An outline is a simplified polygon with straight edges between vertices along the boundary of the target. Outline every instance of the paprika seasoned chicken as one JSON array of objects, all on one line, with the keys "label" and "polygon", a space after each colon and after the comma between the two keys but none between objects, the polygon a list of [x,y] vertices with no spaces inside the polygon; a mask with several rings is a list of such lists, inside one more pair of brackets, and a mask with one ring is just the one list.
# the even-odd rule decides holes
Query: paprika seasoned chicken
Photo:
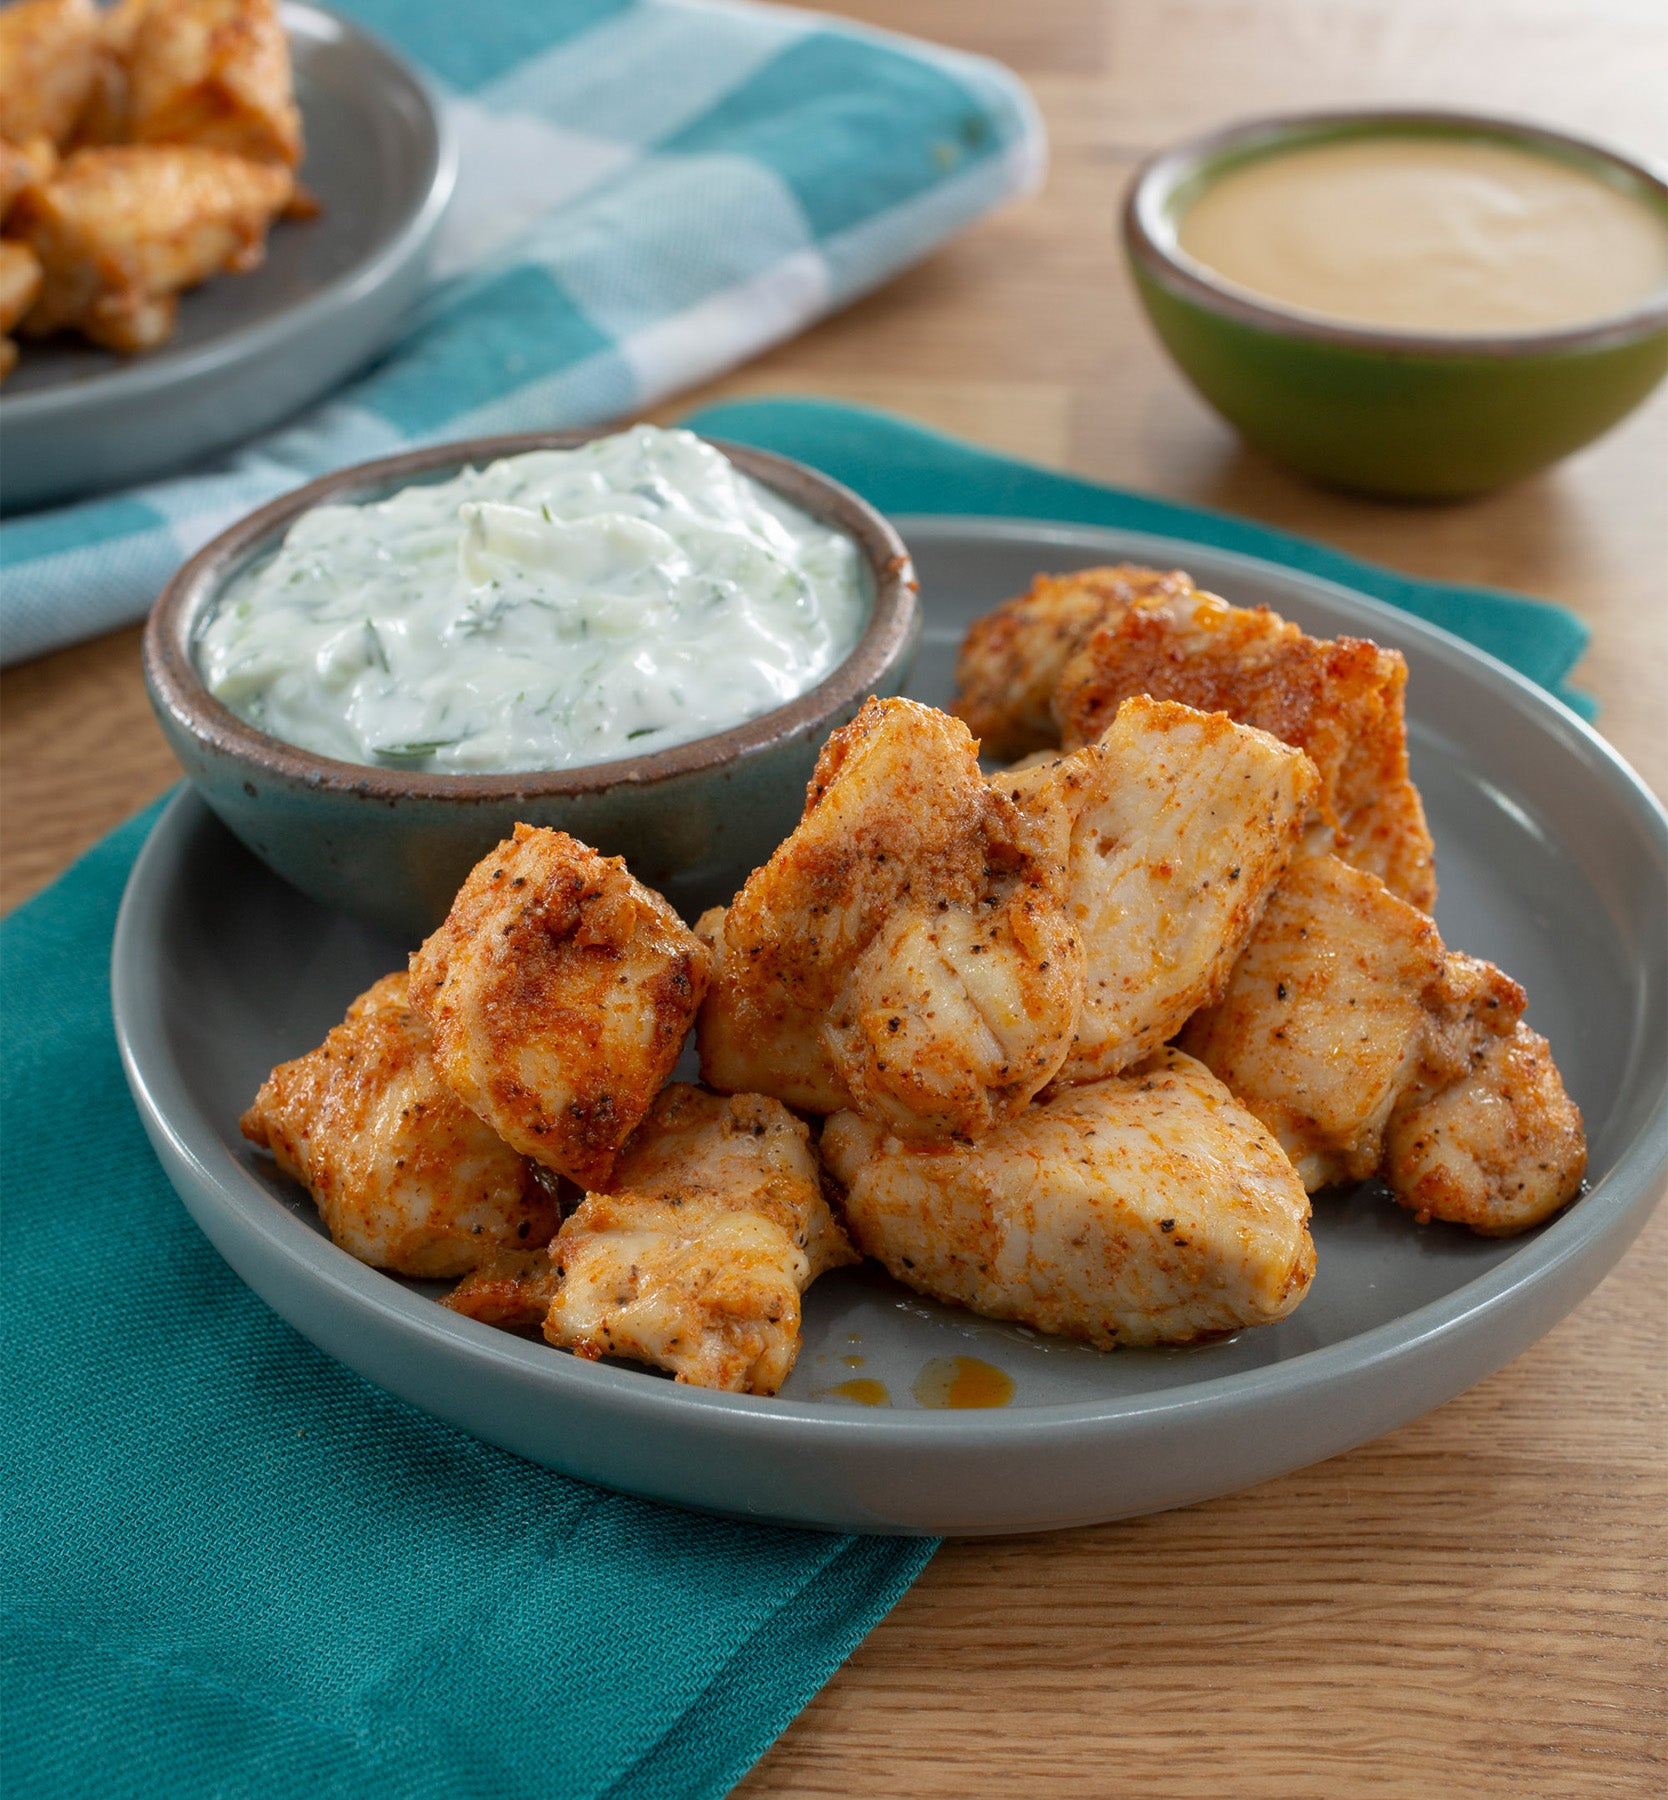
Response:
[{"label": "paprika seasoned chicken", "polygon": [[0,239],[0,377],[9,370],[16,356],[16,348],[8,334],[27,311],[40,291],[42,276],[38,260],[26,245],[9,239]]},{"label": "paprika seasoned chicken", "polygon": [[1060,576],[1038,575],[1027,593],[1005,602],[971,624],[961,647],[956,668],[957,693],[952,709],[980,739],[984,755],[1007,762],[1061,743],[1060,726],[1052,702],[1063,668],[1096,626],[1119,619],[1137,599],[1184,595],[1192,591],[1191,579],[1181,571],[1161,572],[1128,564],[1084,570]]},{"label": "paprika seasoned chicken", "polygon": [[856,1258],[822,1195],[818,1165],[807,1128],[778,1102],[752,1094],[722,1099],[682,1083],[666,1088],[621,1154],[609,1193],[589,1193],[543,1257],[508,1255],[459,1286],[445,1304],[489,1323],[542,1324],[547,1339],[584,1357],[619,1356],[667,1369],[685,1383],[736,1392],[774,1394],[793,1367],[800,1344],[800,1296],[819,1274]]},{"label": "paprika seasoned chicken", "polygon": [[1070,1051],[1054,1078],[1058,1085],[1114,1075],[1172,1037],[1195,1010],[1217,997],[1296,846],[1317,789],[1315,771],[1306,756],[1262,732],[1172,702],[1127,699],[1099,741],[1053,763],[994,780],[1022,810],[1039,804],[1063,809],[1071,820],[1067,870],[1068,914],[1085,948],[1083,1000]]},{"label": "paprika seasoned chicken", "polygon": [[618,1151],[669,1076],[707,986],[710,955],[663,898],[634,879],[620,858],[606,858],[563,832],[520,825],[466,877],[447,918],[411,959],[412,1001],[433,1024],[436,1067],[454,1092],[514,1148],[586,1187],[606,1186]]},{"label": "paprika seasoned chicken", "polygon": [[[21,336],[35,339],[72,329],[106,349],[126,354],[155,349],[175,330],[179,295],[220,273],[248,271],[263,261],[267,231],[277,215],[310,216],[316,205],[295,186],[303,138],[278,0],[122,0],[102,12],[88,0],[20,0],[0,11],[0,209],[7,233],[39,267],[39,286],[20,322]],[[0,361],[9,366],[17,350],[0,344]]]},{"label": "paprika seasoned chicken", "polygon": [[0,11],[0,137],[19,147],[40,135],[60,147],[67,141],[91,94],[97,74],[101,41],[99,12],[90,0],[19,0]]},{"label": "paprika seasoned chicken", "polygon": [[28,189],[49,179],[58,164],[57,153],[48,138],[38,135],[20,147],[0,138],[0,223],[8,216],[15,202]]},{"label": "paprika seasoned chicken", "polygon": [[1510,1236],[1540,1223],[1578,1194],[1587,1162],[1582,1116],[1566,1092],[1545,1040],[1520,1021],[1509,1035],[1490,1038],[1466,1075],[1424,1098],[1405,1097],[1389,1120],[1383,1176],[1397,1202],[1421,1216],[1463,1223],[1485,1236]]},{"label": "paprika seasoned chicken", "polygon": [[1126,699],[1143,694],[1225,714],[1307,752],[1321,775],[1314,816],[1329,849],[1382,878],[1395,893],[1428,911],[1435,898],[1434,853],[1421,802],[1408,773],[1404,703],[1406,664],[1400,654],[1356,638],[1314,639],[1266,608],[1241,609],[1195,589],[1186,576],[1121,566],[1037,580],[1028,594],[1006,602],[970,628],[959,666],[955,712],[975,723],[990,755],[1018,754],[1050,741],[1071,748],[1096,741]]},{"label": "paprika seasoned chicken", "polygon": [[1082,1339],[1104,1350],[1119,1344],[1184,1343],[1285,1317],[1300,1301],[1315,1270],[1307,1194],[1277,1142],[1202,1064],[1170,1047],[1123,1075],[1074,1087],[1029,1107],[975,1145],[907,1144],[852,1112],[838,1113],[825,1127],[821,1147],[825,1163],[845,1188],[844,1216],[855,1243],[909,1287],[983,1314]]},{"label": "paprika seasoned chicken", "polygon": [[7,333],[27,311],[41,287],[42,274],[38,260],[26,245],[9,239],[0,239],[0,333]]},{"label": "paprika seasoned chicken", "polygon": [[1541,1039],[1521,1024],[1524,990],[1491,964],[1446,950],[1431,919],[1391,894],[1378,879],[1331,856],[1305,857],[1292,865],[1233,971],[1224,998],[1192,1019],[1179,1041],[1213,1070],[1276,1135],[1310,1190],[1382,1173],[1398,1201],[1420,1213],[1496,1234],[1528,1228],[1575,1196],[1586,1161],[1581,1125]]},{"label": "paprika seasoned chicken", "polygon": [[280,1170],[308,1188],[335,1243],[363,1262],[418,1277],[451,1277],[470,1271],[507,1246],[548,1241],[560,1219],[552,1187],[535,1165],[508,1147],[444,1086],[435,1069],[428,1026],[409,1004],[407,975],[402,971],[385,977],[357,999],[319,1048],[272,1071],[240,1123],[246,1139],[272,1152]]},{"label": "paprika seasoned chicken", "polygon": [[722,918],[708,914],[701,931],[716,950],[717,971],[699,1023],[702,1074],[720,1091],[768,1093],[814,1111],[850,1105],[909,1137],[975,1137],[1015,1114],[1055,1075],[1068,1054],[1082,999],[1081,946],[1063,906],[1069,819],[1050,799],[1023,809],[987,783],[979,769],[976,744],[963,724],[913,700],[870,700],[852,723],[832,735],[817,762],[801,823],[767,864],[754,872]]},{"label": "paprika seasoned chicken", "polygon": [[293,195],[293,177],[282,165],[261,165],[216,149],[181,146],[121,146],[80,150],[68,156],[48,181],[24,189],[8,218],[7,232],[24,240],[41,264],[44,284],[21,329],[32,337],[72,327],[107,348],[127,353],[153,347],[169,336],[177,313],[177,294],[222,271],[246,271],[261,262],[268,225]]},{"label": "paprika seasoned chicken", "polygon": [[1125,699],[1137,693],[1172,699],[1258,727],[1309,754],[1321,778],[1315,813],[1340,857],[1378,876],[1399,896],[1428,912],[1435,899],[1434,848],[1408,768],[1405,715],[1406,662],[1400,654],[1359,638],[1314,639],[1267,608],[1234,608],[1213,595],[1191,590],[1140,601],[1093,629],[1062,670],[1053,701],[1066,747],[1094,740]]},{"label": "paprika seasoned chicken", "polygon": [[122,20],[119,28],[126,41],[128,131],[135,142],[202,145],[230,152],[257,162],[274,162],[293,169],[302,161],[302,125],[293,97],[289,51],[276,0],[149,0],[133,18]]}]

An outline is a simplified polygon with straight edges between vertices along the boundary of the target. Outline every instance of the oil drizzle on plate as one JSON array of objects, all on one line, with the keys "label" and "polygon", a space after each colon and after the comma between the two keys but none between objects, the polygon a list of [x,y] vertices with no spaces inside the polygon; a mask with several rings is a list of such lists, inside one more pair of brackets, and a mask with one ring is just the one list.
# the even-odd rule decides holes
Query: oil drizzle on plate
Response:
[{"label": "oil drizzle on plate", "polygon": [[892,1404],[889,1392],[884,1384],[875,1379],[859,1377],[848,1380],[824,1391],[829,1395],[849,1400],[865,1406],[888,1407]]},{"label": "oil drizzle on plate", "polygon": [[924,1365],[913,1386],[914,1397],[924,1409],[966,1409],[1002,1407],[1012,1402],[1016,1384],[1005,1371],[980,1359],[968,1357],[934,1358]]}]

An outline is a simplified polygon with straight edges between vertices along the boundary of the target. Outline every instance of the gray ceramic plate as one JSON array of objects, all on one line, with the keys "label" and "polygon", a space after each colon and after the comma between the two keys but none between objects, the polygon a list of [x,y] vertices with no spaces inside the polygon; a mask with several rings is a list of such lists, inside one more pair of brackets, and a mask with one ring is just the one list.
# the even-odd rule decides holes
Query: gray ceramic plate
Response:
[{"label": "gray ceramic plate", "polygon": [[23,355],[0,396],[0,499],[8,512],[43,505],[150,477],[249,437],[318,396],[387,343],[421,286],[432,242],[452,190],[456,157],[438,102],[420,77],[383,45],[349,22],[308,4],[283,5],[307,147],[302,179],[322,205],[318,219],[275,225],[264,264],[248,275],[217,278],[182,299],[178,331],[164,348],[128,361],[68,338],[23,346]]},{"label": "gray ceramic plate", "polygon": [[[867,1531],[994,1533],[1063,1526],[1171,1507],[1228,1492],[1347,1449],[1439,1405],[1525,1349],[1597,1283],[1644,1224],[1668,1167],[1668,817],[1598,736],[1528,683],[1449,636],[1325,582],[1218,551],[1135,535],[1007,522],[903,521],[922,581],[927,631],[913,692],[946,700],[954,651],[967,621],[1044,570],[1124,558],[1190,569],[1202,583],[1241,602],[1268,602],[1313,630],[1371,635],[1408,653],[1415,767],[1438,839],[1442,928],[1450,943],[1499,961],[1529,987],[1531,1021],[1548,1036],[1591,1133],[1591,1191],[1538,1234],[1502,1244],[1414,1221],[1371,1187],[1319,1196],[1314,1225],[1320,1271],[1304,1304],[1284,1323],[1205,1348],[1101,1354],[918,1300],[874,1271],[841,1271],[810,1290],[801,1362],[775,1401],[700,1392],[634,1369],[593,1364],[455,1316],[432,1303],[440,1289],[376,1274],[327,1242],[309,1201],[241,1143],[235,1120],[271,1064],[315,1045],[354,995],[399,961],[398,947],[302,899],[242,850],[190,793],[173,802],[134,869],[113,952],[115,1019],[130,1082],[158,1154],[195,1219],[240,1274],[304,1335],[375,1382],[494,1443],[602,1484],[734,1514]],[[929,1361],[971,1356],[1012,1376],[1013,1402],[1001,1410],[924,1410],[912,1390]],[[894,1404],[865,1408],[830,1392],[852,1378],[883,1383]]]}]

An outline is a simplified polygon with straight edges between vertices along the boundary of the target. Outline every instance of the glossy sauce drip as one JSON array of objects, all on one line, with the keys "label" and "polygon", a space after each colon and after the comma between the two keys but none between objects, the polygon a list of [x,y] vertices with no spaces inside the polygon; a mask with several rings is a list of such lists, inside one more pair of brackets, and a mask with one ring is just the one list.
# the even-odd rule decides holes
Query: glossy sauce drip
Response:
[{"label": "glossy sauce drip", "polygon": [[1578,324],[1622,312],[1668,284],[1668,222],[1639,197],[1570,164],[1510,143],[1451,137],[1415,137],[1386,134],[1271,153],[1226,172],[1192,203],[1176,228],[1180,250],[1242,289],[1318,317],[1427,334],[1514,334]]},{"label": "glossy sauce drip", "polygon": [[891,1405],[890,1394],[885,1385],[878,1380],[860,1377],[847,1380],[827,1390],[828,1394],[852,1401],[858,1404],[873,1407],[886,1407]]},{"label": "glossy sauce drip", "polygon": [[932,1359],[924,1365],[913,1386],[914,1396],[920,1406],[930,1409],[971,1409],[1004,1407],[1013,1400],[1016,1384],[1005,1371],[980,1359],[968,1357]]}]

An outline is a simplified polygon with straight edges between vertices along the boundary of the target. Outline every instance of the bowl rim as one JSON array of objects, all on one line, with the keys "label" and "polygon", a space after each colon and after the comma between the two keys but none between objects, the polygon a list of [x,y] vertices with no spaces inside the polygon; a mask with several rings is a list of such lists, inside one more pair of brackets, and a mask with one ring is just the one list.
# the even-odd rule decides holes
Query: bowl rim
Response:
[{"label": "bowl rim", "polygon": [[139,404],[164,389],[213,381],[235,367],[309,334],[322,322],[376,289],[423,250],[436,233],[456,188],[460,158],[456,132],[432,80],[387,42],[352,19],[307,0],[284,0],[281,10],[287,36],[302,35],[325,44],[349,42],[382,62],[387,76],[406,85],[413,118],[421,121],[428,139],[428,153],[414,189],[421,197],[370,256],[356,261],[291,306],[192,348],[136,358],[91,377],[13,393],[0,402],[0,417],[9,429],[55,418],[78,409],[92,391],[103,401]]},{"label": "bowl rim", "polygon": [[733,763],[803,734],[876,690],[919,629],[918,585],[907,547],[891,523],[852,490],[795,459],[714,438],[700,438],[774,493],[855,540],[872,576],[873,601],[865,627],[850,651],[817,685],[790,701],[740,724],[653,752],[559,770],[463,773],[411,771],[332,758],[288,743],[247,723],[214,697],[201,678],[194,651],[198,633],[233,575],[303,513],[319,505],[367,500],[422,477],[459,471],[530,451],[572,449],[630,427],[613,426],[492,435],[433,444],[341,468],[282,495],[233,523],[190,558],[165,585],[145,622],[142,662],[153,705],[210,752],[259,769],[270,779],[379,802],[566,798],[687,778]]},{"label": "bowl rim", "polygon": [[1126,252],[1140,271],[1218,315],[1285,337],[1373,352],[1455,359],[1499,359],[1614,347],[1668,328],[1668,280],[1634,306],[1587,321],[1542,330],[1461,334],[1414,331],[1338,320],[1285,305],[1232,282],[1181,250],[1167,207],[1178,190],[1220,159],[1252,160],[1309,142],[1375,133],[1505,139],[1593,174],[1602,168],[1632,190],[1651,196],[1668,226],[1668,175],[1651,163],[1584,136],[1509,115],[1445,108],[1344,108],[1261,116],[1220,127],[1153,154],[1138,167],[1127,191],[1121,216]]}]

